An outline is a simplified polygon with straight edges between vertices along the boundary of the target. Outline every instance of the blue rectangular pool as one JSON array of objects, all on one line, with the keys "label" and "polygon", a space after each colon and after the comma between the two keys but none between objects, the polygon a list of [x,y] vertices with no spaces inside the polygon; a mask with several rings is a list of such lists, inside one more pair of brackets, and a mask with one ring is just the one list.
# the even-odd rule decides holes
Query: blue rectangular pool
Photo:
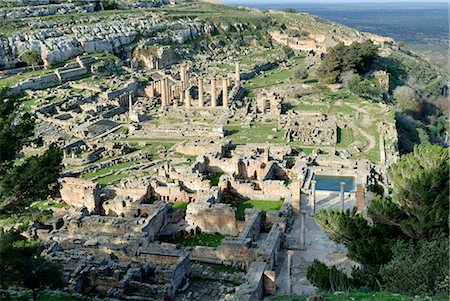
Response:
[{"label": "blue rectangular pool", "polygon": [[317,181],[316,186],[316,190],[338,191],[340,191],[340,182],[344,182],[345,183],[344,190],[345,192],[349,192],[354,189],[354,177],[334,176],[329,176],[317,175],[313,178]]}]

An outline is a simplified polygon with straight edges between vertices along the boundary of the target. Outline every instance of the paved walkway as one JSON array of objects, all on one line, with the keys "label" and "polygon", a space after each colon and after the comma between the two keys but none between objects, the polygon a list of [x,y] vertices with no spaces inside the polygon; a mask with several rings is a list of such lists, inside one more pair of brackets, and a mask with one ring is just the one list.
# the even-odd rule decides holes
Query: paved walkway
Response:
[{"label": "paved walkway", "polygon": [[[313,217],[309,215],[308,196],[302,195],[302,206],[303,210],[307,210],[305,225],[306,225],[306,235],[305,239],[306,251],[298,250],[298,244],[300,236],[300,217],[296,218],[292,227],[291,231],[287,236],[287,240],[288,248],[295,250],[292,259],[291,278],[292,294],[310,294],[314,292],[315,288],[306,278],[307,268],[316,258],[328,265],[336,265],[341,269],[351,271],[352,262],[346,256],[347,251],[344,245],[334,243],[329,239],[327,235],[315,222]],[[284,249],[280,252],[278,264],[276,271],[277,275],[276,282],[278,292],[288,294],[287,267],[287,250]],[[317,209],[326,208],[338,208],[339,204],[339,194],[320,193],[316,195],[317,199]],[[355,199],[348,199],[346,194],[345,208],[353,207],[355,203]]]}]

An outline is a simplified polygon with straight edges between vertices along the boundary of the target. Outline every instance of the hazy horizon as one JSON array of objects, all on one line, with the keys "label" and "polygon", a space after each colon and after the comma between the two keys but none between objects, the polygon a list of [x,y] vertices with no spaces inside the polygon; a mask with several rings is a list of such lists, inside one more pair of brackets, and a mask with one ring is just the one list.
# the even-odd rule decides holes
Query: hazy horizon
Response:
[{"label": "hazy horizon", "polygon": [[280,1],[272,0],[222,0],[223,3],[228,4],[233,4],[246,5],[243,3],[265,3],[267,4],[272,3],[283,4],[281,3],[292,4],[324,4],[331,3],[329,4],[344,3],[355,3],[353,4],[362,3],[360,4],[367,3],[448,3],[448,0],[434,0],[430,1],[422,0],[284,0]]}]

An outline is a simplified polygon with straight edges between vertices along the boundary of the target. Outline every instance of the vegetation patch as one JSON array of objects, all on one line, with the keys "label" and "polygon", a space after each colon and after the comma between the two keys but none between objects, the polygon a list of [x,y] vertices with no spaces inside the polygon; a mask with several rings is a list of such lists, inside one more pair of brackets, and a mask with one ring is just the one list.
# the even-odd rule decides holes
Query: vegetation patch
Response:
[{"label": "vegetation patch", "polygon": [[246,208],[255,208],[263,210],[263,211],[278,210],[280,209],[284,201],[284,199],[279,199],[281,200],[242,200],[238,201],[237,206],[237,218],[240,220],[244,220],[244,216],[245,216],[244,212]]},{"label": "vegetation patch", "polygon": [[221,242],[225,237],[224,235],[217,233],[213,234],[203,233],[199,233],[199,234],[192,236],[186,237],[182,237],[171,239],[169,242],[177,244],[180,244],[184,246],[199,246],[216,247],[220,246]]}]

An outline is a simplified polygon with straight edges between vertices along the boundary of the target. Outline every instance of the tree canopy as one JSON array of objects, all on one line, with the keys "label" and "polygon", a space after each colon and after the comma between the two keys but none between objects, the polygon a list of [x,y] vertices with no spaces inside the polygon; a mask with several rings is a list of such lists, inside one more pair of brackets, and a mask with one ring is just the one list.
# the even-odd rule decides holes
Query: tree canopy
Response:
[{"label": "tree canopy", "polygon": [[342,72],[354,71],[361,75],[369,71],[374,61],[378,56],[378,47],[370,41],[366,41],[361,43],[355,42],[348,46],[343,43],[339,43],[334,47],[328,50],[328,51],[318,70],[318,73],[325,81],[333,83],[337,81]]},{"label": "tree canopy", "polygon": [[32,135],[34,128],[34,119],[28,112],[21,115],[18,113],[19,102],[12,98],[8,99],[4,97],[5,91],[0,91],[0,170],[0,176],[9,166],[10,168],[12,162],[16,157],[18,153],[31,135]]},{"label": "tree canopy", "polygon": [[[419,266],[432,266],[444,261],[447,254],[438,251],[440,244],[427,244],[427,242],[439,240],[448,237],[449,231],[448,225],[449,207],[448,199],[449,183],[449,150],[438,145],[422,144],[414,147],[413,153],[408,154],[392,165],[388,171],[389,178],[393,185],[393,192],[391,198],[375,196],[369,206],[367,213],[371,220],[370,224],[363,215],[354,210],[341,213],[336,210],[321,210],[315,219],[333,241],[345,244],[348,250],[348,257],[364,265],[366,274],[358,272],[354,274],[366,279],[361,285],[372,287],[377,287],[377,283],[387,282],[395,278],[396,284],[386,284],[385,288],[409,294],[419,294],[424,292],[432,294],[437,292],[437,286],[448,273],[448,269],[441,273],[438,280],[418,286],[414,282],[407,279],[417,271]],[[420,261],[412,268],[401,252],[406,252]],[[426,251],[412,252],[417,247],[432,251],[437,256],[425,258]],[[406,264],[408,268],[398,268]],[[402,287],[398,284],[402,283],[408,286]],[[430,279],[427,275],[423,280]]]}]

